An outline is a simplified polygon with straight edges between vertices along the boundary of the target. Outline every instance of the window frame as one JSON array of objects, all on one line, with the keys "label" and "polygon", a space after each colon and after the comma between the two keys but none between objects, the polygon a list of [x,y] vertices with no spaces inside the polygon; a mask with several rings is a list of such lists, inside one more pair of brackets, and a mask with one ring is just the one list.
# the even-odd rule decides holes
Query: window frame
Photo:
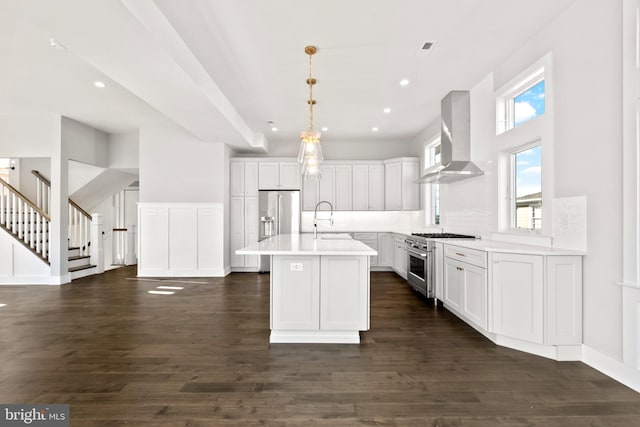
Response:
[{"label": "window frame", "polygon": [[515,123],[515,99],[542,81],[545,81],[545,111],[541,114],[519,124],[518,126],[545,115],[547,112],[546,100],[547,85],[544,65],[539,65],[531,72],[526,73],[522,78],[518,79],[516,84],[509,87],[496,97],[496,135],[499,135],[517,127]]},{"label": "window frame", "polygon": [[508,206],[509,228],[511,232],[518,233],[522,233],[536,235],[541,235],[543,228],[543,218],[542,216],[540,228],[535,228],[530,229],[517,227],[517,183],[516,168],[517,164],[516,159],[517,154],[533,148],[540,147],[541,153],[541,158],[540,165],[541,169],[540,176],[541,198],[540,209],[544,206],[543,175],[543,146],[541,138],[528,143],[511,149],[507,153],[509,158],[508,163],[509,170],[508,197]]},{"label": "window frame", "polygon": [[[425,214],[425,225],[440,225],[440,201],[439,184],[435,183],[424,184]],[[427,140],[423,145],[423,171],[435,164],[436,156],[435,149],[441,145],[441,137],[439,134]]]}]

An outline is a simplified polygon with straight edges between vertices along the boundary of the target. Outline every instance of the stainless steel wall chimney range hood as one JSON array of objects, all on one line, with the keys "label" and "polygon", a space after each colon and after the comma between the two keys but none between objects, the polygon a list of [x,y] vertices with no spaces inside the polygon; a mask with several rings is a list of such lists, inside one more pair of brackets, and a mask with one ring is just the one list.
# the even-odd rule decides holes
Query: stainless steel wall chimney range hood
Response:
[{"label": "stainless steel wall chimney range hood", "polygon": [[451,91],[441,100],[441,157],[440,162],[429,167],[417,183],[450,183],[485,174],[475,164],[470,161],[470,96],[469,91]]}]

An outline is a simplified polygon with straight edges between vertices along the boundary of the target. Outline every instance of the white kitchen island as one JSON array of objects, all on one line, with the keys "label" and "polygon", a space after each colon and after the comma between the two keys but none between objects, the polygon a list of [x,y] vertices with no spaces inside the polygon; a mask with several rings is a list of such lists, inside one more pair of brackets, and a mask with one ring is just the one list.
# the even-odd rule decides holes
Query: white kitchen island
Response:
[{"label": "white kitchen island", "polygon": [[236,251],[240,255],[271,255],[270,296],[270,343],[345,343],[358,344],[360,340],[359,331],[369,330],[369,257],[377,255],[377,251],[345,234],[319,234],[315,240],[312,234],[278,235]]}]

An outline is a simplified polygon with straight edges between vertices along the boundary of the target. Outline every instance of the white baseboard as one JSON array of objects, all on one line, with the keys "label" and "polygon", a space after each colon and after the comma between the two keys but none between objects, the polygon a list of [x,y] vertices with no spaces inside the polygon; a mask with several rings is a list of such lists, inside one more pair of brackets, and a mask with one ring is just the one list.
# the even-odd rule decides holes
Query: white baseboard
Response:
[{"label": "white baseboard", "polygon": [[582,349],[582,362],[623,384],[639,393],[640,393],[640,371],[615,359],[583,344]]},{"label": "white baseboard", "polygon": [[230,273],[226,268],[218,269],[194,270],[182,270],[176,271],[170,270],[142,269],[138,268],[137,277],[223,277]]},{"label": "white baseboard", "polygon": [[306,331],[272,330],[270,336],[270,343],[326,343],[349,344],[359,344],[360,340],[359,331]]}]

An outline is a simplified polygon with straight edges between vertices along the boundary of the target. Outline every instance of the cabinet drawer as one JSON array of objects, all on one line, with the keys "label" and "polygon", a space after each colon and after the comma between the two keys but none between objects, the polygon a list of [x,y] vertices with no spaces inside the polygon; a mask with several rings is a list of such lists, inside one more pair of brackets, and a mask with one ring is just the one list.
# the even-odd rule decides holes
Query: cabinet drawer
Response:
[{"label": "cabinet drawer", "polygon": [[353,233],[353,238],[356,240],[377,240],[377,233],[365,233],[359,232],[357,233]]},{"label": "cabinet drawer", "polygon": [[476,266],[483,268],[487,268],[487,256],[486,252],[478,250],[445,244],[444,248],[445,256],[449,258],[454,259]]}]

